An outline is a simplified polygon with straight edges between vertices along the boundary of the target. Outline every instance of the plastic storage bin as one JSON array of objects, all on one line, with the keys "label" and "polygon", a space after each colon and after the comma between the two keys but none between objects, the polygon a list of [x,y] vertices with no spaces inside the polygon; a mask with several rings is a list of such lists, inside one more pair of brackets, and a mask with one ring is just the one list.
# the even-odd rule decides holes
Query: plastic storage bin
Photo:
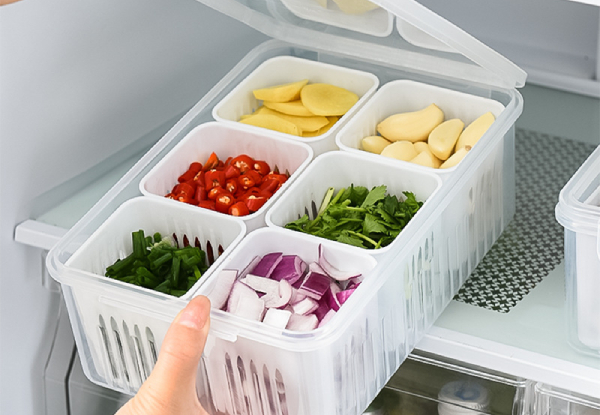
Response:
[{"label": "plastic storage bin", "polygon": [[[213,116],[217,121],[239,122],[241,115],[250,114],[259,107],[260,101],[255,98],[251,91],[257,89],[308,79],[310,83],[327,83],[350,90],[359,96],[359,101],[343,116],[336,123],[330,130],[320,136],[312,137],[300,137],[273,131],[272,133],[280,137],[296,140],[309,144],[317,155],[329,150],[337,150],[335,143],[335,134],[341,127],[366,101],[375,91],[379,84],[378,78],[373,74],[345,67],[286,56],[281,56],[266,60],[241,82],[220,102],[214,107]],[[247,125],[248,129],[262,132],[266,129]]]},{"label": "plastic storage bin", "polygon": [[568,336],[570,344],[579,351],[600,357],[600,303],[598,299],[600,292],[600,146],[588,158],[560,192],[559,201],[556,207],[556,219],[565,229],[565,260],[566,296],[568,312]]},{"label": "plastic storage bin", "polygon": [[392,415],[409,413],[415,415],[428,415],[432,414],[447,415],[469,415],[484,414],[507,415],[523,415],[531,413],[532,401],[534,397],[532,382],[501,373],[467,365],[463,363],[432,355],[411,354],[392,377],[385,387],[374,400],[365,414]]},{"label": "plastic storage bin", "polygon": [[[70,317],[74,322],[75,336],[78,341],[79,352],[95,363],[93,367],[83,366],[87,376],[96,381],[101,380],[110,387],[129,393],[135,392],[151,371],[167,329],[174,316],[162,315],[160,311],[150,312],[152,302],[161,303],[175,298],[163,293],[104,277],[105,268],[132,252],[131,233],[141,229],[148,235],[158,231],[164,236],[175,235],[181,246],[186,235],[191,245],[197,238],[201,248],[206,252],[209,268],[191,290],[182,296],[180,303],[190,299],[194,291],[207,280],[211,273],[242,238],[245,232],[245,225],[239,219],[156,198],[138,197],[123,203],[73,254],[65,265],[78,274],[84,274],[86,278],[61,274],[60,279]],[[147,304],[147,309],[139,308]]]},{"label": "plastic storage bin", "polygon": [[572,393],[544,384],[535,384],[535,405],[533,413],[536,415],[600,415],[600,400],[598,399]]},{"label": "plastic storage bin", "polygon": [[[120,351],[116,337],[109,337],[111,349],[106,349],[101,333],[113,323],[100,324],[100,315],[113,315],[118,328],[131,312],[137,316],[138,331],[124,336],[135,349],[139,343],[147,354],[158,347],[166,328],[185,303],[185,299],[165,298],[149,293],[121,296],[113,283],[72,266],[70,259],[123,202],[140,194],[139,183],[149,170],[195,127],[212,120],[212,109],[264,62],[276,57],[294,57],[375,74],[383,83],[395,80],[407,79],[499,101],[505,107],[488,139],[489,146],[480,146],[478,156],[460,165],[454,174],[439,187],[431,201],[404,231],[401,242],[379,257],[373,271],[373,295],[378,296],[377,307],[369,312],[389,307],[388,317],[380,314],[367,322],[378,325],[382,338],[366,338],[355,324],[340,324],[335,335],[350,341],[342,350],[324,349],[318,373],[303,373],[302,367],[314,367],[303,359],[324,344],[318,341],[302,343],[305,350],[287,349],[279,342],[264,350],[264,355],[276,360],[278,353],[287,356],[298,353],[294,360],[302,362],[293,385],[297,391],[308,390],[315,379],[333,380],[348,387],[335,389],[342,398],[329,400],[328,406],[316,407],[311,402],[321,402],[321,396],[303,397],[311,412],[295,413],[300,401],[288,407],[288,415],[360,414],[401,364],[422,334],[441,312],[514,213],[514,123],[522,109],[522,100],[515,88],[524,84],[525,74],[519,68],[413,0],[375,0],[377,4],[400,19],[406,20],[450,47],[456,54],[418,48],[405,40],[395,31],[383,38],[296,17],[280,0],[249,2],[234,0],[201,0],[207,5],[253,26],[274,38],[255,48],[175,125],[65,236],[47,255],[48,271],[63,287],[82,365],[87,376],[96,383],[119,391],[132,392],[138,387],[114,376],[111,370],[109,351]],[[492,181],[492,173],[480,177],[469,172],[479,170],[499,141],[504,147],[502,162],[493,169],[493,174],[502,176],[503,199],[501,205],[493,205],[481,190]],[[384,344],[367,362],[376,362],[377,371],[368,377],[372,382],[365,386],[357,366],[336,365],[343,372],[335,372],[331,361],[346,361],[346,355],[361,355],[367,344]],[[472,213],[480,207],[496,209],[492,223],[478,222]],[[236,350],[245,350],[246,343],[237,333],[213,332],[212,336],[237,341]],[[229,400],[230,388],[209,390],[217,400]],[[73,290],[89,294],[90,301],[74,303]],[[244,402],[236,399],[236,410],[249,414]],[[145,328],[150,326],[154,337],[151,348]],[[199,369],[199,377],[206,377],[206,360]],[[96,301],[111,308],[96,310]],[[145,370],[151,370],[152,360],[147,357]],[[439,178],[428,172],[419,172],[421,176]],[[269,412],[282,409],[269,403]],[[120,357],[111,356],[118,366]]]},{"label": "plastic storage bin", "polygon": [[400,282],[392,277],[383,282],[373,274],[377,262],[363,250],[302,234],[273,228],[265,228],[250,233],[225,260],[197,293],[208,294],[219,284],[219,271],[223,269],[244,269],[254,257],[280,251],[285,255],[298,255],[308,263],[318,260],[319,243],[323,245],[325,256],[332,265],[340,269],[361,273],[363,277],[361,284],[342,306],[334,317],[320,328],[306,332],[280,329],[214,309],[211,318],[211,332],[204,353],[200,392],[201,402],[214,413],[267,413],[282,414],[335,413],[339,406],[352,413],[364,408],[376,391],[377,378],[386,370],[387,362],[381,358],[384,352],[393,353],[396,347],[404,343],[403,330],[385,331],[382,327],[402,327],[403,311],[393,305]]},{"label": "plastic storage bin", "polygon": [[290,177],[274,195],[257,211],[249,215],[239,218],[246,223],[247,232],[266,225],[264,219],[265,213],[274,202],[278,198],[284,193],[291,183],[310,162],[313,155],[312,149],[304,143],[290,141],[271,135],[265,130],[258,132],[240,126],[213,122],[200,125],[193,130],[166,155],[140,182],[140,191],[145,195],[164,197],[177,182],[177,178],[184,172],[192,162],[197,161],[204,163],[213,151],[220,159],[224,160],[228,157],[236,157],[242,154],[246,154],[257,160],[264,160],[273,168],[277,167],[281,172],[289,171]]}]

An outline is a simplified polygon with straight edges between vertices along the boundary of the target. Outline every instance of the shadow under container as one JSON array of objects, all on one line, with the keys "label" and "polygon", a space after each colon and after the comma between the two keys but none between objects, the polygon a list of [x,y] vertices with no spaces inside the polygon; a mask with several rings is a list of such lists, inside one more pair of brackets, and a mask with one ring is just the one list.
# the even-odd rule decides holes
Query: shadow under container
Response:
[{"label": "shadow under container", "polygon": [[[165,334],[172,320],[191,298],[193,293],[207,280],[211,273],[240,241],[245,233],[245,225],[240,220],[210,211],[149,197],[136,197],[122,204],[68,259],[64,265],[58,267],[60,273],[55,277],[61,284],[79,354],[84,372],[91,381],[105,387],[129,394],[135,393],[150,373],[155,363]],[[201,249],[206,253],[209,268],[188,292],[179,298],[149,289],[103,276],[106,268],[133,252],[131,233],[142,229],[147,236],[159,232],[163,237],[174,236],[181,247],[185,235],[193,246],[197,238]]]}]

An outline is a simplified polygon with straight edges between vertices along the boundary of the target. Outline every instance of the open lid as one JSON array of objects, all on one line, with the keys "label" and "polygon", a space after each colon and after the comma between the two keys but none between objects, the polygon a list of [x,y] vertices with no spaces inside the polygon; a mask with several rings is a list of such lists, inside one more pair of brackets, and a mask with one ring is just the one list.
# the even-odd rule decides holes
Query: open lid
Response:
[{"label": "open lid", "polygon": [[301,46],[328,52],[345,54],[385,64],[399,65],[408,69],[444,77],[451,77],[503,88],[522,87],[525,82],[527,74],[513,63],[448,21],[413,0],[197,0],[202,3],[242,22],[271,37]]}]

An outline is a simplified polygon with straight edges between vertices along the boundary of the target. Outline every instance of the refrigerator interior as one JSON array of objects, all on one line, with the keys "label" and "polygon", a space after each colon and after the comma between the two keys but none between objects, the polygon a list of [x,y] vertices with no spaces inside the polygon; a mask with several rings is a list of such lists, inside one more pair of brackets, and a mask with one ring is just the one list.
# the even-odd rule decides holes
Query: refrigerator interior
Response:
[{"label": "refrigerator interior", "polygon": [[[111,414],[127,397],[90,384],[81,371],[59,288],[43,270],[43,255],[130,167],[250,49],[266,39],[261,34],[192,0],[179,1],[113,2],[85,6],[69,0],[40,1],[25,0],[0,9],[0,116],[2,199],[1,349],[0,412],[26,414]],[[556,0],[557,8],[545,7],[546,19],[534,17],[541,1],[529,0],[526,6],[512,3],[488,2],[475,8],[466,0],[452,9],[431,0],[422,3],[470,32],[530,72],[529,84],[520,90],[525,100],[524,113],[517,122],[517,144],[544,140],[592,147],[600,142],[598,62],[600,8]],[[600,359],[575,353],[567,344],[564,332],[564,299],[562,267],[560,263],[508,313],[501,313],[455,300],[419,346],[420,350],[587,395],[600,397]],[[570,17],[564,26],[581,30],[565,30],[559,43],[543,35],[554,27],[555,12]],[[489,8],[505,10],[490,20]],[[512,24],[516,29],[508,36],[505,29]],[[493,20],[501,29],[486,24]],[[519,22],[511,20],[519,12]],[[74,38],[72,33],[85,33]]]}]

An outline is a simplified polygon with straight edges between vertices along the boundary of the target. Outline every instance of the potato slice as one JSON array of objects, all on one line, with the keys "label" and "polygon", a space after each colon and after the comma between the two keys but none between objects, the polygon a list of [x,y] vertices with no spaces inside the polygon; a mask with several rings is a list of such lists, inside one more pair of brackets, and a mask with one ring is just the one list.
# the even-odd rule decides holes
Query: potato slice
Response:
[{"label": "potato slice", "polygon": [[416,151],[412,142],[408,141],[397,141],[385,147],[380,154],[385,157],[387,157],[405,161],[410,161],[418,155]]},{"label": "potato slice", "polygon": [[312,113],[316,115],[331,116],[342,116],[351,108],[356,104],[359,99],[358,95],[343,88],[328,84],[321,83],[317,83],[304,86],[301,91],[301,100],[304,106]]},{"label": "potato slice", "polygon": [[300,98],[300,90],[308,83],[307,79],[299,81],[255,90],[253,90],[253,94],[256,99],[274,102],[287,102],[297,100]]},{"label": "potato slice", "polygon": [[380,7],[367,0],[333,0],[337,4],[341,11],[347,14],[362,14],[377,8]]},{"label": "potato slice", "polygon": [[331,129],[339,119],[339,117],[335,117],[331,116],[330,117],[326,117],[328,120],[328,124],[318,130],[319,131],[313,132],[303,132],[302,136],[305,137],[312,137],[321,135],[325,133]]},{"label": "potato slice", "polygon": [[304,132],[312,132],[317,131],[321,128],[327,125],[329,121],[327,117],[321,116],[316,116],[306,117],[296,116],[285,114],[265,107],[259,112],[262,114],[268,114],[277,116],[282,118],[295,124]]},{"label": "potato slice", "polygon": [[369,136],[362,139],[361,142],[362,149],[365,151],[377,154],[381,154],[382,150],[386,147],[392,143],[380,136]]},{"label": "potato slice", "polygon": [[297,116],[315,116],[315,114],[309,111],[303,104],[299,99],[295,101],[281,103],[266,101],[263,102],[263,105],[268,108],[285,114]]},{"label": "potato slice", "polygon": [[301,136],[302,130],[295,124],[289,121],[283,119],[277,116],[269,114],[257,114],[249,117],[240,121],[241,123],[255,126],[277,131],[284,133],[293,135],[297,136]]}]

